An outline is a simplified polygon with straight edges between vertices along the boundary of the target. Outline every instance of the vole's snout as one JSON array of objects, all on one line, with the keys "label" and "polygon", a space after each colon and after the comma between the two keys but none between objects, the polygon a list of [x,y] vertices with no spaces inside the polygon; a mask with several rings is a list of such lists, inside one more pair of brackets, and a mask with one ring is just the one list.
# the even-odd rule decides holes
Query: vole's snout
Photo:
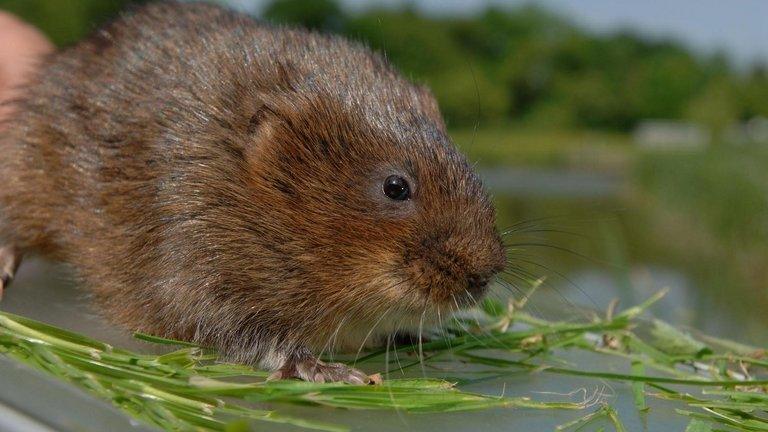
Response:
[{"label": "vole's snout", "polygon": [[471,291],[483,292],[487,287],[490,281],[490,277],[485,275],[477,274],[470,274],[467,280],[468,284],[468,289]]},{"label": "vole's snout", "polygon": [[459,297],[467,297],[467,300],[472,300],[477,301],[485,295],[488,289],[489,283],[491,278],[487,276],[478,274],[470,274],[467,279],[467,284],[464,293],[459,293]]},{"label": "vole's snout", "polygon": [[409,265],[413,280],[418,281],[419,288],[423,290],[424,294],[436,303],[446,303],[454,305],[458,302],[465,305],[479,301],[487,291],[497,274],[503,270],[506,260],[504,249],[500,242],[470,240],[472,237],[454,236],[445,233],[441,233],[425,237],[416,248],[406,255],[406,261]]},{"label": "vole's snout", "polygon": [[473,298],[479,299],[486,293],[491,283],[500,272],[505,268],[506,256],[502,247],[492,247],[488,253],[488,261],[481,266],[482,269],[469,273],[467,277],[467,294]]}]

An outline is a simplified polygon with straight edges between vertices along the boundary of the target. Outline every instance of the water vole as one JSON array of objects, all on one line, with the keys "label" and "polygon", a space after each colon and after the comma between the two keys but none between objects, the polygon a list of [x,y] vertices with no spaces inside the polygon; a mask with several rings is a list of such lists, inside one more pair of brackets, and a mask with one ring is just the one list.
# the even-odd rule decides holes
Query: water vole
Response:
[{"label": "water vole", "polygon": [[132,330],[192,341],[216,348],[230,360],[251,363],[276,371],[276,377],[357,382],[367,379],[363,373],[342,365],[318,362],[315,355],[332,350],[352,350],[396,331],[413,329],[480,297],[489,282],[504,266],[505,256],[491,204],[476,174],[448,139],[436,102],[428,90],[401,77],[380,55],[343,38],[259,23],[248,17],[210,5],[167,2],[146,6],[126,15],[79,44],[48,57],[0,139],[0,243],[6,282],[23,253],[38,253],[71,264],[106,316]]}]

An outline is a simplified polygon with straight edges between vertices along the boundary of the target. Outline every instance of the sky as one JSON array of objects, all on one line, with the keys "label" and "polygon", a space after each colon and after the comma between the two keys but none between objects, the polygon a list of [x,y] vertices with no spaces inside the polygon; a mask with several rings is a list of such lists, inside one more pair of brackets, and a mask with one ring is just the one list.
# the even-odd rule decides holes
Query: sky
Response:
[{"label": "sky", "polygon": [[[757,61],[768,62],[768,0],[536,0],[379,0],[340,0],[342,4],[353,10],[359,10],[378,5],[394,6],[411,4],[428,13],[435,14],[474,14],[488,5],[517,6],[530,3],[543,5],[597,32],[614,30],[620,28],[631,28],[650,36],[671,37],[684,43],[700,52],[709,53],[720,50],[739,64],[744,65]],[[229,0],[229,2],[247,10],[258,10],[270,0]]]}]

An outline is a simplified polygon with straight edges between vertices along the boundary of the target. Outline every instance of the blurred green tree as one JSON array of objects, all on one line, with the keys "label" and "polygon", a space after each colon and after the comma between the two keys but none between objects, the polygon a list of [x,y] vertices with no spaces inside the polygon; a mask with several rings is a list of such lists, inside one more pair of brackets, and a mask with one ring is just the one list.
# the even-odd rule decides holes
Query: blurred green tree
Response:
[{"label": "blurred green tree", "polygon": [[[451,126],[461,126],[516,121],[575,127],[588,127],[627,130],[645,118],[691,119],[705,124],[714,130],[721,130],[733,120],[768,115],[768,73],[766,67],[756,67],[746,73],[735,71],[722,53],[707,57],[694,54],[680,44],[667,40],[651,40],[632,32],[592,33],[572,23],[569,19],[537,6],[524,6],[513,8],[491,7],[474,16],[426,16],[410,5],[395,9],[372,9],[348,14],[336,0],[273,0],[265,9],[264,18],[277,23],[286,23],[323,31],[343,33],[380,51],[408,76],[431,86]],[[0,0],[0,9],[11,11],[40,28],[59,46],[73,43],[130,4],[142,0]]]},{"label": "blurred green tree", "polygon": [[709,80],[705,88],[690,101],[686,111],[686,116],[692,120],[707,127],[716,141],[720,141],[726,129],[738,119],[739,113],[739,107],[736,100],[737,92],[735,83],[725,75]]},{"label": "blurred green tree", "polygon": [[314,0],[310,1],[302,0],[276,0],[267,6],[262,16],[268,20],[280,23],[287,23],[297,25],[316,30],[331,31],[337,32],[342,31],[346,20],[345,15],[338,3],[333,0]]},{"label": "blurred green tree", "polygon": [[759,64],[754,67],[749,72],[744,82],[740,83],[738,91],[737,98],[741,103],[740,116],[745,119],[757,116],[768,117],[768,65]]},{"label": "blurred green tree", "polygon": [[58,46],[63,46],[71,44],[81,39],[100,24],[112,18],[128,5],[132,3],[139,3],[139,0],[0,0],[0,9],[13,13],[39,28]]},{"label": "blurred green tree", "polygon": [[486,124],[499,122],[509,118],[509,99],[506,94],[503,84],[488,77],[482,70],[478,70],[468,65],[464,67],[455,67],[438,74],[431,75],[429,80],[432,89],[439,101],[441,110],[446,119],[448,126],[474,125],[482,121]]},{"label": "blurred green tree", "polygon": [[448,28],[444,23],[424,17],[409,8],[400,11],[378,10],[371,10],[349,19],[346,31],[351,37],[364,41],[373,48],[383,52],[386,56],[407,73],[418,79],[422,79],[440,74],[447,70],[467,63],[461,51],[452,38]]}]

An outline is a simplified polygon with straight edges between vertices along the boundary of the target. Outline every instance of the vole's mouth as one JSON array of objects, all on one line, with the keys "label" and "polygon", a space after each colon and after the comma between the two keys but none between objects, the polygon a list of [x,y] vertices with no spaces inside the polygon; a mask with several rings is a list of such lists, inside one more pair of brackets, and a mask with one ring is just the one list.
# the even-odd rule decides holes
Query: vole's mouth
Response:
[{"label": "vole's mouth", "polygon": [[483,299],[490,289],[491,283],[491,278],[482,278],[481,280],[469,282],[465,280],[458,281],[454,280],[447,281],[443,280],[437,282],[433,285],[427,286],[416,287],[421,293],[423,300],[422,304],[426,304],[446,310],[460,310],[470,308],[476,306]]},{"label": "vole's mouth", "polygon": [[411,290],[417,297],[407,297],[419,308],[423,308],[426,303],[440,308],[465,309],[474,306],[480,302],[488,292],[497,274],[495,271],[480,273],[465,273],[461,271],[449,273],[429,265],[419,265],[411,268],[412,273],[404,278],[408,282],[406,290]]},{"label": "vole's mouth", "polygon": [[485,279],[479,283],[470,283],[463,289],[456,289],[451,295],[451,301],[453,302],[453,306],[462,309],[470,308],[476,305],[484,298],[488,291],[490,283],[489,279]]},{"label": "vole's mouth", "polygon": [[491,277],[486,275],[470,275],[467,279],[467,286],[466,290],[469,295],[473,296],[482,297],[487,292]]}]

